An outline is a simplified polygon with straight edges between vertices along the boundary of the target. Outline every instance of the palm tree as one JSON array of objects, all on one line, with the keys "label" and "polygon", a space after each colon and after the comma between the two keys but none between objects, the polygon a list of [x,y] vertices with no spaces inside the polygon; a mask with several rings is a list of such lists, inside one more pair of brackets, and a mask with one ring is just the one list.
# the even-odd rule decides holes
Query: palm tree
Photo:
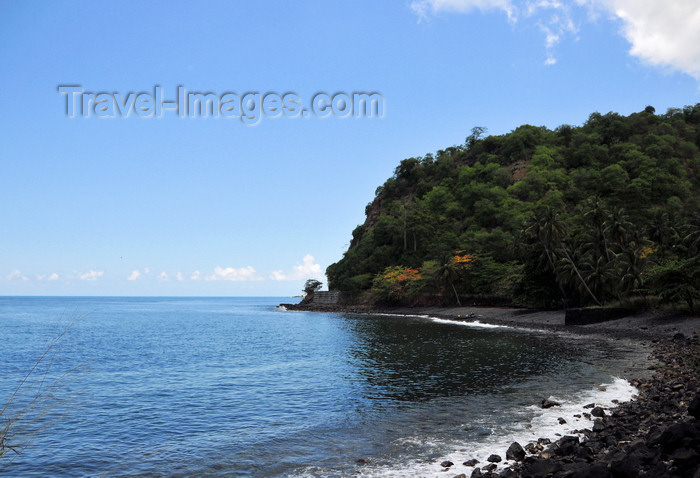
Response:
[{"label": "palm tree", "polygon": [[[572,257],[566,247],[565,240],[568,236],[568,232],[565,225],[560,218],[560,214],[550,207],[544,209],[537,214],[535,218],[535,223],[528,228],[532,233],[536,232],[549,260],[553,270],[561,287],[561,282],[567,282],[561,275],[558,265],[562,266],[573,273],[570,278],[576,277],[584,289],[598,305],[602,305],[596,296],[591,290]],[[559,255],[558,264],[555,261]]]},{"label": "palm tree", "polygon": [[590,231],[591,238],[591,242],[590,246],[602,249],[608,261],[611,260],[610,250],[606,234],[604,225],[609,215],[609,213],[603,202],[598,198],[597,198],[587,201],[586,208],[587,209],[584,216],[592,227]]},{"label": "palm tree", "polygon": [[458,263],[454,261],[454,256],[448,255],[438,262],[438,265],[434,272],[433,278],[439,285],[449,285],[453,290],[458,306],[462,305],[457,291],[455,286],[455,282],[461,279],[463,271],[463,267]]},{"label": "palm tree", "polygon": [[615,208],[610,214],[604,223],[605,231],[606,235],[610,237],[612,243],[616,244],[619,249],[624,249],[626,243],[630,240],[634,230],[634,226],[623,208]]},{"label": "palm tree", "polygon": [[673,242],[677,236],[677,232],[674,226],[676,220],[669,213],[663,210],[657,210],[653,219],[647,228],[647,236],[653,241],[659,244],[659,254],[662,258],[666,256],[671,243]]}]

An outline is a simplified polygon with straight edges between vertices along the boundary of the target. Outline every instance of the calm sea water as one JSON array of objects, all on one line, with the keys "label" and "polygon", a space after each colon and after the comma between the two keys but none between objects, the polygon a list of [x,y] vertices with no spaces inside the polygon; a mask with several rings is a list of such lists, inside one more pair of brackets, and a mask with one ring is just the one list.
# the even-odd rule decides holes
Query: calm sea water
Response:
[{"label": "calm sea water", "polygon": [[[47,411],[36,421],[40,428],[19,455],[10,451],[0,460],[0,472],[9,476],[256,477],[295,476],[443,476],[440,460],[452,459],[455,473],[471,471],[460,463],[475,456],[483,461],[491,452],[503,452],[514,438],[522,442],[591,425],[570,418],[585,403],[630,399],[635,390],[617,377],[631,358],[624,343],[608,343],[505,328],[468,326],[424,317],[401,317],[289,312],[274,307],[290,298],[0,298],[0,403],[7,401],[53,339],[69,328],[19,392],[1,418],[6,420],[20,413],[26,424],[33,413]],[[21,409],[42,387],[53,395],[22,416]],[[562,401],[565,407],[544,411],[533,405],[549,395]],[[568,424],[559,425],[556,418],[567,415]],[[55,390],[46,389],[55,380],[60,381]]]}]

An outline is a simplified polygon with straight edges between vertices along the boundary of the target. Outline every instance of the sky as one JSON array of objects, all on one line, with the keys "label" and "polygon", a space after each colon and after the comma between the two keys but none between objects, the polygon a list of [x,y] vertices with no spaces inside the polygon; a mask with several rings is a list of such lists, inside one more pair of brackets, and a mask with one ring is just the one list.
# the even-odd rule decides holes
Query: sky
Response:
[{"label": "sky", "polygon": [[581,125],[592,112],[630,114],[651,105],[659,112],[700,102],[700,3],[695,0],[438,0],[278,1],[120,2],[0,2],[0,295],[231,296],[290,296],[300,294],[306,278],[325,280],[324,269],[341,258],[377,187],[390,177],[400,161],[464,143],[473,126],[485,126],[490,134],[505,134],[523,123],[554,128],[562,124]]}]

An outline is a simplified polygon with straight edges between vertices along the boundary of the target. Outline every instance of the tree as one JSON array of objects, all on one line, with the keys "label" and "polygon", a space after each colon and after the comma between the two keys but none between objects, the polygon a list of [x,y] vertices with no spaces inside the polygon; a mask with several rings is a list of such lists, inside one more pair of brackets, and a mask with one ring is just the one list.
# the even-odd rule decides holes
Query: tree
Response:
[{"label": "tree", "polygon": [[[602,305],[598,299],[591,290],[574,260],[568,250],[565,240],[568,236],[568,232],[565,225],[561,220],[560,213],[551,208],[545,208],[536,215],[531,225],[526,229],[526,233],[533,237],[539,239],[546,253],[549,263],[557,277],[557,281],[561,284],[562,279],[569,283],[574,276],[580,281],[580,285],[583,289],[594,301],[598,305]],[[555,258],[559,258],[559,262],[555,264]]]},{"label": "tree", "polygon": [[391,303],[402,303],[414,297],[419,291],[423,284],[422,276],[419,270],[403,266],[390,266],[380,273],[376,275],[373,281],[372,289],[377,296],[382,300]]},{"label": "tree", "polygon": [[305,283],[303,291],[306,295],[300,304],[303,305],[312,302],[315,292],[319,290],[323,283],[315,279],[308,279]]},{"label": "tree", "polygon": [[487,128],[480,126],[476,126],[471,129],[471,134],[467,137],[465,141],[468,147],[474,146],[477,142],[487,130]]},{"label": "tree", "polygon": [[650,281],[652,285],[652,291],[658,295],[662,303],[668,303],[673,304],[685,301],[690,312],[693,313],[695,302],[700,301],[700,274],[699,259],[695,257],[684,260],[670,260],[661,264],[652,271],[652,277]]},{"label": "tree", "polygon": [[454,293],[457,304],[461,307],[461,302],[454,283],[460,280],[469,264],[473,260],[474,256],[469,254],[465,254],[465,251],[457,251],[453,254],[442,258],[433,272],[433,279],[436,283],[450,287]]},{"label": "tree", "polygon": [[323,283],[315,279],[308,279],[305,283],[303,291],[308,295],[314,293],[320,289]]}]

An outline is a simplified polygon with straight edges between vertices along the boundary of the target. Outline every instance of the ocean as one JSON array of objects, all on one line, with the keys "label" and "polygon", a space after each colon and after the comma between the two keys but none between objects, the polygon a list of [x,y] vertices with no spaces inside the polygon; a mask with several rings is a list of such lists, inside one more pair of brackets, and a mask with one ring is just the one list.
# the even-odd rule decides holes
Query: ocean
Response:
[{"label": "ocean", "polygon": [[[472,471],[461,463],[475,457],[483,467],[492,452],[503,456],[512,440],[524,444],[544,436],[552,439],[592,425],[585,417],[575,418],[589,402],[608,406],[632,399],[636,390],[619,376],[638,356],[628,343],[416,316],[291,312],[276,306],[290,298],[2,297],[0,303],[0,407],[12,399],[0,418],[3,426],[11,422],[16,432],[29,425],[24,436],[7,436],[6,445],[19,447],[0,456],[0,474],[16,477],[310,477],[374,476],[379,477],[445,477],[440,462],[452,460],[451,475]],[[545,410],[538,405],[547,396],[563,405]],[[36,360],[60,337],[38,365]]]}]

